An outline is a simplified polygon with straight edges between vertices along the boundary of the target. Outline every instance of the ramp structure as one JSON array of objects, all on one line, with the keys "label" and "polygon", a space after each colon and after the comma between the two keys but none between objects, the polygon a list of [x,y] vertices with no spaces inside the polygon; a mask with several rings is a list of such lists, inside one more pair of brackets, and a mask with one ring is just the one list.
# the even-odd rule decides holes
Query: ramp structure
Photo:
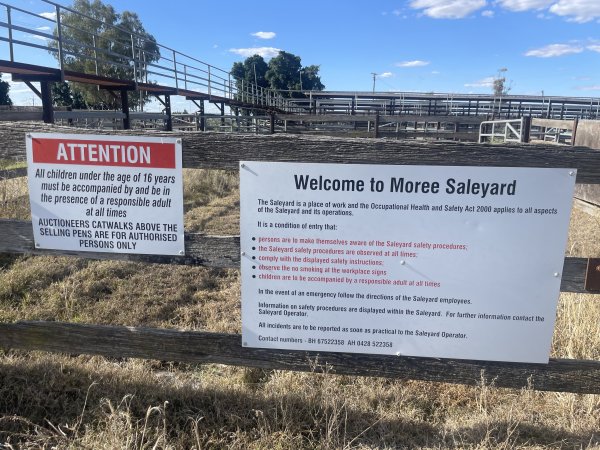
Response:
[{"label": "ramp structure", "polygon": [[[225,106],[260,110],[268,112],[294,112],[295,106],[289,104],[286,98],[276,91],[233,79],[231,73],[173,49],[149,40],[147,36],[134,33],[128,30],[110,25],[49,0],[41,0],[53,8],[55,14],[42,14],[0,1],[0,7],[4,8],[6,20],[0,22],[0,29],[5,29],[6,35],[0,37],[0,42],[8,43],[8,58],[0,56],[0,72],[11,73],[14,81],[25,82],[42,100],[45,122],[53,122],[53,113],[50,83],[68,81],[95,85],[120,98],[123,116],[123,128],[129,128],[129,92],[141,92],[154,96],[164,105],[167,125],[170,130],[171,114],[170,96],[177,95],[193,101],[202,112],[206,101],[213,103],[223,112]],[[88,30],[64,23],[60,20],[66,13],[80,17],[82,23],[92,21],[101,23],[104,29],[112,29],[113,42],[107,43],[106,38]],[[31,64],[31,50],[41,51],[42,57],[51,54],[57,67],[51,67],[50,62],[45,65]],[[94,69],[91,73],[68,69],[73,60],[88,61]],[[65,36],[72,35],[67,31],[75,31],[85,37],[81,42],[75,42]],[[13,22],[16,15],[21,16],[21,22],[33,24],[24,27]],[[41,83],[39,90],[34,86],[33,82]],[[45,40],[46,45],[37,44]]]}]

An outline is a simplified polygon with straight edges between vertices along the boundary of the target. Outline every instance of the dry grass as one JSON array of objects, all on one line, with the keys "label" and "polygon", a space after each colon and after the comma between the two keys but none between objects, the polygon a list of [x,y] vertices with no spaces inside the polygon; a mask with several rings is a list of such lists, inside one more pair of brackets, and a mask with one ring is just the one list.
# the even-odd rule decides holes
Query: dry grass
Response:
[{"label": "dry grass", "polygon": [[600,215],[597,216],[589,214],[577,208],[573,208],[566,251],[567,256],[590,257],[598,257],[600,254],[600,241],[597,237],[596,231],[600,228]]},{"label": "dry grass", "polygon": [[197,367],[136,360],[110,361],[95,357],[72,357],[44,354],[6,354],[0,362],[0,439],[4,442],[31,448],[56,445],[65,448],[248,448],[264,449],[337,448],[591,448],[600,445],[598,433],[600,406],[597,396],[500,389],[484,384],[477,387],[458,386],[438,383],[404,382],[381,379],[286,372],[263,372],[218,366]]},{"label": "dry grass", "polygon": [[[30,218],[30,212],[27,183],[27,177],[21,177],[12,179],[4,179],[0,178],[0,217],[5,217],[17,219],[26,220]],[[21,168],[26,167],[26,163],[0,159],[0,170]]]},{"label": "dry grass", "polygon": [[0,217],[4,217],[22,220],[26,220],[30,219],[30,209],[27,182],[27,177],[19,177],[21,178],[16,178],[4,180],[0,179]]},{"label": "dry grass", "polygon": [[[131,449],[170,448],[299,449],[394,448],[547,449],[600,448],[600,396],[494,388],[492,380],[482,380],[479,386],[469,386],[240,368],[215,365],[191,365],[152,361],[16,352],[0,353],[0,448]],[[0,257],[0,321],[48,320],[240,332],[239,271],[49,257],[6,257]],[[219,171],[185,171],[186,230],[211,234],[237,234],[240,202],[236,175]],[[597,295],[561,294],[552,351],[553,356],[600,360],[600,301]],[[576,210],[573,214],[568,253],[577,256],[598,255],[598,242],[594,238],[599,220]],[[0,209],[0,217],[15,217],[21,214],[9,208]],[[23,195],[18,188],[13,195]]]},{"label": "dry grass", "polygon": [[193,170],[185,169],[184,174],[184,199],[186,211],[184,220],[186,231],[208,234],[233,235],[239,234],[239,182],[237,173],[212,170]]}]

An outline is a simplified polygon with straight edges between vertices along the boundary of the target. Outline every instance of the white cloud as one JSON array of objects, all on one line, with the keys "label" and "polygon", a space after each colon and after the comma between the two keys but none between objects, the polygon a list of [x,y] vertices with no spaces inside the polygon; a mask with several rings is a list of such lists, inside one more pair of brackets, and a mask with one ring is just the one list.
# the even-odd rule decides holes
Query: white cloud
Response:
[{"label": "white cloud", "polygon": [[[45,32],[52,30],[51,29],[51,27],[47,26],[42,26],[34,28],[38,31]],[[45,41],[48,41],[49,39],[43,36],[33,35],[29,36],[34,39]]]},{"label": "white cloud", "polygon": [[257,32],[251,34],[251,35],[264,40],[272,39],[276,37],[276,33],[275,32],[267,31],[259,31]]},{"label": "white cloud", "polygon": [[494,77],[487,77],[480,80],[471,83],[467,83],[463,86],[467,87],[488,88],[492,88],[494,83]]},{"label": "white cloud", "polygon": [[43,12],[39,14],[39,16],[55,21],[56,21],[56,12]]},{"label": "white cloud", "polygon": [[540,10],[548,8],[550,12],[559,16],[567,18],[568,20],[581,23],[590,21],[600,17],[600,2],[597,0],[498,0],[498,4],[503,7],[512,11],[523,11],[535,9]]},{"label": "white cloud", "polygon": [[490,18],[494,17],[495,14],[493,10],[486,10],[482,11],[481,15],[484,17]]},{"label": "white cloud", "polygon": [[[544,10],[565,18],[570,21],[581,23],[588,22],[600,18],[600,1],[596,0],[497,0],[496,4],[508,10],[518,12],[532,10]],[[549,18],[543,12],[538,15],[538,18]]]},{"label": "white cloud", "polygon": [[391,72],[385,72],[383,73],[378,75],[379,78],[389,78],[393,76],[393,73]]},{"label": "white cloud", "polygon": [[32,92],[30,88],[23,83],[19,82],[11,82],[10,85],[9,95],[14,102],[15,100],[14,95],[19,95],[19,98],[22,97],[20,94],[26,94],[27,97],[35,96],[37,100],[37,96]]},{"label": "white cloud", "polygon": [[402,19],[407,19],[408,17],[406,13],[402,10],[400,9],[396,9],[392,11],[391,14]]},{"label": "white cloud", "polygon": [[555,14],[564,17],[566,17],[570,20],[581,23],[590,21],[600,17],[600,2],[597,0],[559,0],[550,7],[550,11]]},{"label": "white cloud", "polygon": [[422,10],[424,14],[432,18],[441,19],[458,19],[466,17],[470,14],[486,6],[487,4],[486,0],[412,0],[410,3],[410,8]]},{"label": "white cloud", "polygon": [[244,57],[250,57],[254,55],[259,55],[265,58],[272,58],[278,55],[281,50],[277,48],[271,47],[252,47],[250,48],[231,48],[229,51]]},{"label": "white cloud", "polygon": [[592,85],[590,86],[580,86],[576,87],[577,90],[584,91],[600,91],[600,85]]},{"label": "white cloud", "polygon": [[6,82],[10,84],[9,91],[9,95],[14,105],[24,105],[41,104],[41,101],[37,97],[24,83],[20,82],[16,82],[12,81],[12,76],[7,73],[2,73],[1,79]]},{"label": "white cloud", "polygon": [[[190,114],[198,110],[198,107],[193,102],[185,100],[180,97],[172,97],[171,108],[173,112],[182,112],[186,109]],[[144,110],[147,112],[162,112],[164,109],[164,105],[163,105],[155,99],[144,106]],[[213,114],[220,113],[220,111],[214,104],[206,102],[208,103],[205,106],[205,112],[208,114]]]},{"label": "white cloud", "polygon": [[598,44],[593,44],[595,45],[591,45],[587,46],[587,49],[592,51],[600,53],[600,45]]},{"label": "white cloud", "polygon": [[408,68],[417,67],[421,67],[429,65],[430,63],[429,61],[415,60],[411,61],[409,61],[399,62],[394,65],[398,67]]},{"label": "white cloud", "polygon": [[555,0],[499,0],[498,3],[503,7],[512,11],[525,11],[533,9],[541,9],[545,8],[549,6],[555,2]]},{"label": "white cloud", "polygon": [[584,49],[581,47],[576,45],[566,44],[551,44],[544,47],[537,49],[531,50],[525,53],[525,56],[545,58],[564,56],[564,55],[581,53]]}]

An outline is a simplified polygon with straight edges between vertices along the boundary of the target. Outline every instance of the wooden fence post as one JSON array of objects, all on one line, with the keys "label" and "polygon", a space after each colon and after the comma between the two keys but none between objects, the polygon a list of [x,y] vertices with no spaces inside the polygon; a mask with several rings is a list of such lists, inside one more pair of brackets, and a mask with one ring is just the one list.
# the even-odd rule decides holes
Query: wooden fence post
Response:
[{"label": "wooden fence post", "polygon": [[122,89],[120,90],[121,96],[121,103],[122,111],[124,115],[123,120],[123,129],[125,130],[129,130],[130,128],[130,117],[129,110],[128,93],[126,89]]},{"label": "wooden fence post", "polygon": [[531,123],[531,116],[523,116],[522,119],[521,135],[521,139],[520,141],[524,143],[529,143],[530,141]]},{"label": "wooden fence post", "polygon": [[54,123],[53,99],[52,97],[51,82],[47,81],[40,81],[41,91],[41,97],[43,109],[43,121],[46,123]]}]

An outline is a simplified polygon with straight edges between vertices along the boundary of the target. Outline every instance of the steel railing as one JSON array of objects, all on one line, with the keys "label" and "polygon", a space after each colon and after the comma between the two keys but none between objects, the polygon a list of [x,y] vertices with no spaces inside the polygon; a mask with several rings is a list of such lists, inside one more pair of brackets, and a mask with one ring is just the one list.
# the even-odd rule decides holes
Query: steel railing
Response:
[{"label": "steel railing", "polygon": [[[187,54],[178,51],[132,31],[106,23],[50,0],[40,0],[54,8],[54,18],[0,1],[6,12],[6,21],[0,21],[0,28],[7,30],[7,36],[0,36],[0,41],[8,43],[10,62],[19,62],[17,50],[20,46],[48,51],[56,58],[64,80],[64,71],[69,69],[75,60],[92,62],[93,69],[84,73],[122,79],[137,83],[156,84],[188,92],[182,94],[196,93],[208,95],[211,100],[238,101],[248,105],[264,108],[273,107],[292,112],[298,108],[275,90],[267,89],[234,77],[229,71],[219,68]],[[67,14],[81,18],[81,22],[93,21],[114,32],[110,39],[93,31],[62,21]],[[40,20],[45,26],[20,25],[15,23],[15,12],[30,20]],[[84,37],[77,41],[67,38],[74,32]],[[46,40],[46,45],[31,42],[32,38]],[[54,28],[51,32],[45,30]]]}]

